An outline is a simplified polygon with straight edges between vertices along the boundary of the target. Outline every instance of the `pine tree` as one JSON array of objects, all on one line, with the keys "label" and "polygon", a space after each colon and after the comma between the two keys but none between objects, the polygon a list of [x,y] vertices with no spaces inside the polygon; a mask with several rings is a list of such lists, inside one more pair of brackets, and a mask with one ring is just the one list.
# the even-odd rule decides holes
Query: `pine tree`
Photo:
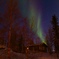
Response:
[{"label": "pine tree", "polygon": [[52,16],[52,21],[51,22],[53,31],[54,43],[55,47],[55,51],[58,52],[59,48],[58,47],[59,36],[58,29],[58,20],[56,16],[54,16],[56,15]]},{"label": "pine tree", "polygon": [[52,29],[50,27],[48,30],[48,35],[47,33],[46,37],[48,48],[49,53],[52,53],[52,47],[54,42],[53,41]]}]

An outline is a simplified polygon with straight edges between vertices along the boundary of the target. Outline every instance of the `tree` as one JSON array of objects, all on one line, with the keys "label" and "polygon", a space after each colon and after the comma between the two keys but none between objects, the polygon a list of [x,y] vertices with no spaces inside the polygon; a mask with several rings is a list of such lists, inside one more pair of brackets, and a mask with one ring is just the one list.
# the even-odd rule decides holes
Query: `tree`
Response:
[{"label": "tree", "polygon": [[[12,29],[14,29],[16,22],[20,17],[20,15],[21,17],[20,12],[18,8],[18,5],[16,4],[18,4],[16,0],[7,0],[6,4],[7,4],[5,12],[3,16],[3,18],[1,22],[3,24],[4,30],[7,30],[4,32],[8,32],[8,45],[7,43],[8,47],[7,45],[8,49],[8,58],[10,59],[10,51],[11,43],[10,45],[12,36],[11,33],[12,35]],[[14,38],[13,37],[13,39],[14,39]]]},{"label": "tree", "polygon": [[11,32],[11,37],[10,44],[11,48],[13,51],[17,49],[16,47],[17,45],[17,35],[15,30],[13,28]]},{"label": "tree", "polygon": [[58,28],[59,24],[58,26],[58,20],[55,14],[54,16],[53,14],[51,22],[52,26],[53,39],[55,48],[55,52],[56,52],[58,58],[59,46],[58,44],[59,44],[58,41],[59,43],[59,35],[58,30],[59,32]]},{"label": "tree", "polygon": [[55,47],[56,54],[59,50],[59,44],[58,46],[59,39],[59,35],[58,30],[59,32],[58,28],[59,24],[58,26],[58,20],[56,16],[54,16],[56,15],[52,16],[52,22],[51,20],[52,28],[53,32],[52,30],[53,34],[53,38]]},{"label": "tree", "polygon": [[48,47],[48,52],[51,53],[53,52],[54,47],[54,43],[53,36],[52,29],[51,26],[48,30],[48,33],[46,35],[46,39]]}]

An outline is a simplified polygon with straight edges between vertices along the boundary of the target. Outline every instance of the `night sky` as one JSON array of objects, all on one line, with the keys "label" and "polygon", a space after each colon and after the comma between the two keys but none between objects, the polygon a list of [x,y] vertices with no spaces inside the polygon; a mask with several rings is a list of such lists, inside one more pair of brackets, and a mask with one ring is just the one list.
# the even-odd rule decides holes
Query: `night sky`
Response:
[{"label": "night sky", "polygon": [[[47,33],[48,29],[50,26],[50,22],[52,18],[53,15],[55,14],[59,20],[59,0],[18,0],[19,11],[20,9],[22,16],[23,17],[25,17],[23,18],[27,17],[27,20],[28,18],[30,29],[32,24],[33,25],[32,28],[33,32],[34,32],[43,40],[46,33]],[[7,4],[5,4],[7,0],[6,0],[2,2],[2,0],[0,0],[0,12],[1,16],[3,16],[5,9],[6,11],[6,6],[5,5]],[[0,27],[1,29],[1,24]],[[34,20],[33,21],[33,19],[34,19]]]},{"label": "night sky", "polygon": [[44,2],[43,0],[43,4],[42,7],[43,5],[42,10],[42,25],[45,32],[46,32],[46,30],[49,26],[50,28],[50,20],[51,20],[53,15],[55,14],[59,20],[59,0],[45,0]]},{"label": "night sky", "polygon": [[[34,25],[32,29],[38,35],[38,37],[40,37],[41,40],[44,41],[44,37],[46,34],[50,26],[51,26],[51,20],[52,20],[52,17],[55,14],[59,20],[59,1],[58,0],[26,0],[24,1],[24,0],[20,0],[19,2],[21,3],[19,5],[20,6],[21,12],[24,17],[28,17],[29,20],[29,23],[31,27],[31,24],[33,24]],[[32,19],[32,18],[34,18]],[[34,19],[34,20],[33,20]],[[33,23],[32,23],[33,22]]]},{"label": "night sky", "polygon": [[[26,0],[24,1],[24,0],[20,0],[21,2],[20,2],[22,5],[21,7],[23,6],[23,9],[21,8],[21,10],[24,10],[22,11],[23,12],[23,15],[26,14],[28,15],[28,13],[27,10],[29,6],[28,5],[34,6],[32,8],[34,9],[35,7],[37,14],[36,15],[38,15],[38,13],[40,14],[41,17],[41,25],[42,25],[43,32],[46,33],[48,28],[50,26],[50,21],[51,21],[53,15],[55,14],[58,18],[59,19],[59,0],[30,0],[30,1]],[[30,3],[29,3],[30,2]],[[25,11],[24,11],[25,10]]]}]

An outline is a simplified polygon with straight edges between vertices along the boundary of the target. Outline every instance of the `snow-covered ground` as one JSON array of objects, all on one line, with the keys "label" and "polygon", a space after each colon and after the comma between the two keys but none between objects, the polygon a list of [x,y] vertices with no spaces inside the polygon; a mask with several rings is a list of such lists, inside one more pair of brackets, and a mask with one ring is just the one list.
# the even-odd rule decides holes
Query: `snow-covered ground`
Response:
[{"label": "snow-covered ground", "polygon": [[56,54],[49,55],[51,54],[48,53],[41,52],[39,53],[34,53],[33,55],[33,53],[28,56],[29,58],[30,59],[59,59],[59,58],[57,58]]},{"label": "snow-covered ground", "polygon": [[[54,59],[59,59],[59,58],[57,58],[56,54],[55,54],[49,55],[51,54],[42,52],[36,53],[24,54],[13,52],[11,49],[10,54],[10,59]],[[0,51],[0,59],[9,59],[8,57],[7,50],[8,49],[3,49],[1,50]]]}]

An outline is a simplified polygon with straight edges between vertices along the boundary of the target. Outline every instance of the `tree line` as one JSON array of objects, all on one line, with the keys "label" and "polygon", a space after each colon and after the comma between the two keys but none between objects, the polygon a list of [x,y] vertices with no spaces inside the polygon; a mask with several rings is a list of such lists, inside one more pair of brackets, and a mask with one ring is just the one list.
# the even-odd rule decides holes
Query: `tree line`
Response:
[{"label": "tree line", "polygon": [[53,15],[51,20],[51,24],[48,30],[48,32],[46,36],[48,46],[49,52],[50,53],[54,52],[57,53],[58,56],[59,50],[59,26],[58,17],[57,19],[56,15]]}]

